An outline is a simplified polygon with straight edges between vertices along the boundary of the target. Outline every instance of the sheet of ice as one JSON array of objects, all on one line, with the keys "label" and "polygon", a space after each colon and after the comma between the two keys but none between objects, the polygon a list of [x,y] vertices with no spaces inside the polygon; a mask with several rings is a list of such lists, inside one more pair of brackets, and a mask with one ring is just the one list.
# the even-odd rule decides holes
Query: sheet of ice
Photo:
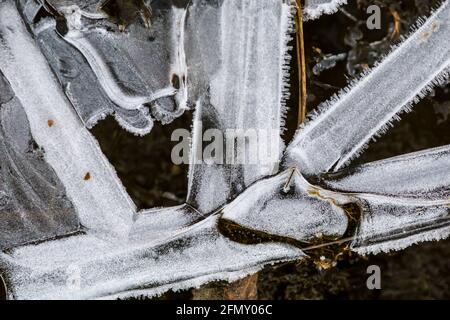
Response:
[{"label": "sheet of ice", "polygon": [[15,96],[13,91],[8,81],[4,76],[2,72],[0,70],[0,104],[4,104],[12,100],[14,97]]},{"label": "sheet of ice", "polygon": [[100,0],[48,0],[46,1],[50,4],[55,8],[59,10],[62,8],[67,7],[74,5],[78,6],[81,9],[87,14],[98,14],[98,5],[103,2]]},{"label": "sheet of ice", "polygon": [[80,230],[80,224],[72,204],[67,197],[64,187],[52,169],[44,160],[44,151],[36,144],[31,136],[29,124],[21,103],[14,95],[7,81],[0,72],[0,231],[0,250],[6,249],[27,243],[63,235]]},{"label": "sheet of ice", "polygon": [[217,216],[212,216],[168,241],[140,246],[130,243],[111,245],[91,236],[80,235],[57,241],[48,242],[33,246],[21,247],[8,254],[0,253],[0,268],[8,270],[6,280],[15,284],[9,293],[11,298],[22,299],[78,299],[106,297],[113,298],[122,298],[142,295],[151,296],[160,294],[170,289],[182,289],[200,285],[211,280],[234,280],[256,271],[266,264],[302,258],[303,254],[300,250],[283,244],[242,245],[231,241],[220,235],[216,230]]},{"label": "sheet of ice", "polygon": [[[302,242],[302,248],[307,248],[304,243],[318,235],[323,235],[337,238],[350,236],[352,241],[351,248],[361,254],[377,253],[381,251],[399,250],[418,242],[443,239],[450,235],[450,145],[426,150],[371,163],[330,174],[319,176],[317,187],[310,184],[297,173],[291,175],[293,168],[274,177],[262,180],[254,184],[223,209],[222,219],[228,220],[248,229],[282,237],[288,237]],[[347,225],[348,218],[342,209],[343,204],[357,203],[360,211],[361,219],[355,234],[348,234]]]},{"label": "sheet of ice", "polygon": [[[204,215],[231,199],[253,182],[276,171],[276,161],[265,166],[208,164],[195,165],[191,171],[189,204],[174,208],[154,209],[138,214],[94,140],[72,110],[69,102],[62,93],[44,58],[22,23],[14,3],[0,1],[0,67],[7,81],[0,85],[2,106],[17,100],[22,104],[33,138],[45,150],[44,159],[64,185],[82,224],[87,227],[84,233],[57,240],[23,246],[0,253],[0,269],[4,270],[13,298],[111,298],[158,294],[170,289],[188,288],[213,280],[232,280],[257,270],[267,263],[298,259],[303,256],[301,251],[285,244],[242,245],[231,241],[217,232],[218,214],[204,219]],[[349,222],[340,205],[355,201],[361,206],[362,218],[352,249],[364,253],[400,248],[420,240],[435,239],[447,236],[450,230],[448,223],[448,193],[444,182],[424,179],[428,171],[446,176],[448,150],[444,147],[426,153],[406,156],[409,161],[420,163],[425,170],[419,174],[420,186],[414,186],[409,179],[399,188],[385,189],[374,180],[373,186],[380,194],[345,191],[346,182],[354,179],[356,187],[363,188],[362,178],[381,172],[398,169],[402,160],[398,158],[368,165],[348,177],[327,177],[327,183],[336,183],[339,192],[310,185],[299,172],[291,170],[256,183],[223,210],[222,218],[232,220],[245,227],[306,242],[318,234],[336,237],[343,236]],[[185,35],[176,36],[186,40],[186,60],[190,67],[188,80],[191,90],[189,99],[196,102],[196,120],[202,120],[203,126],[194,125],[194,151],[206,128],[231,129],[279,129],[282,125],[282,116],[286,94],[287,43],[291,26],[291,2],[269,0],[212,2],[194,1],[189,8]],[[338,123],[333,128],[334,112],[326,111],[310,127],[306,145],[320,155],[320,143],[318,149],[311,147],[324,132],[327,124],[339,134],[344,126]],[[423,37],[412,36],[435,49],[441,28],[448,31],[448,24],[438,19],[448,4],[448,0],[432,17],[441,24],[427,23],[419,29]],[[120,69],[131,67],[112,58],[113,65],[118,65],[119,70],[108,75],[110,66],[99,67],[109,85],[110,76],[120,74],[137,87],[141,82],[132,77],[143,74]],[[94,53],[92,61],[103,63],[95,46],[103,39],[95,39],[97,25],[81,38],[92,46],[85,54]],[[117,102],[126,110],[129,106],[125,90]],[[338,100],[338,109],[345,113],[354,110]],[[377,67],[366,79],[376,78],[377,72],[388,67]],[[247,151],[238,146],[235,151],[238,156]],[[407,40],[394,56],[407,45],[417,48]],[[359,83],[353,90],[362,95]],[[411,167],[405,166],[404,172],[411,175]],[[420,81],[428,83],[437,77],[427,78]],[[418,49],[425,50],[426,44],[420,44]],[[47,27],[43,23],[40,27],[41,33]],[[224,188],[211,188],[216,185],[223,184]],[[306,166],[299,165],[301,174]],[[389,193],[400,190],[401,195]],[[185,53],[178,51],[178,59]],[[278,131],[274,136],[280,140]],[[310,173],[321,173],[322,169]]]},{"label": "sheet of ice", "polygon": [[2,1],[0,5],[0,33],[2,41],[0,43],[0,69],[10,84],[17,98],[21,103],[28,119],[32,135],[37,144],[45,150],[44,159],[52,168],[65,187],[68,197],[72,202],[78,214],[81,224],[90,230],[124,237],[128,234],[132,221],[135,208],[131,200],[122,187],[114,171],[102,153],[96,141],[84,127],[73,110],[69,102],[62,92],[46,61],[28,32],[15,5],[12,1]]},{"label": "sheet of ice", "polygon": [[387,197],[366,194],[357,196],[363,209],[362,219],[354,240],[352,243],[352,249],[362,254],[385,252],[392,250],[400,250],[418,242],[444,239],[450,235],[450,201],[448,197],[444,199],[431,201],[418,199],[412,200],[399,197]]},{"label": "sheet of ice", "polygon": [[[5,272],[13,298],[83,298],[127,296],[144,293],[150,295],[157,294],[170,289],[185,288],[216,279],[233,280],[260,269],[264,264],[301,258],[303,255],[300,250],[281,244],[246,246],[232,242],[219,234],[216,227],[217,215],[192,225],[203,218],[202,214],[188,205],[176,208],[155,209],[135,214],[135,209],[110,166],[93,138],[85,128],[62,91],[34,40],[27,31],[13,2],[0,2],[0,68],[12,86],[8,96],[13,92],[23,105],[33,138],[45,149],[44,159],[53,169],[64,185],[85,230],[80,234],[32,245],[19,247],[0,254],[0,269]],[[79,274],[82,290],[73,292],[72,280],[76,282]],[[5,94],[2,99],[11,99]]]},{"label": "sheet of ice", "polygon": [[[147,28],[142,20],[137,20],[128,27],[126,32],[108,31],[103,25],[83,26],[79,31],[76,24],[63,38],[82,52],[97,76],[103,88],[114,102],[125,109],[146,103],[152,103],[152,114],[164,123],[170,122],[187,108],[187,90],[186,86],[187,70],[184,52],[184,28],[186,17],[186,7],[189,2],[157,1],[152,4],[153,16],[151,28]],[[127,88],[119,88],[123,83],[127,83]]]},{"label": "sheet of ice", "polygon": [[147,109],[141,106],[137,106],[133,109],[125,109],[113,103],[106,93],[97,83],[97,78],[81,53],[71,46],[58,35],[53,22],[47,20],[43,23],[37,25],[35,35],[39,45],[58,79],[64,91],[70,100],[77,112],[88,128],[92,127],[101,119],[107,115],[113,113],[119,123],[132,132],[141,135],[150,132],[153,125],[153,121]]},{"label": "sheet of ice", "polygon": [[445,146],[378,161],[331,174],[327,174],[321,177],[320,183],[323,187],[345,193],[360,205],[362,212],[362,216],[359,228],[352,245],[353,249],[363,254],[402,249],[412,244],[422,241],[437,240],[448,237],[450,224],[450,146]]},{"label": "sheet of ice", "polygon": [[274,177],[262,180],[251,186],[223,209],[223,214],[222,218],[236,223],[246,228],[264,232],[270,234],[306,242],[318,236],[325,236],[335,238],[343,236],[347,228],[348,220],[346,214],[342,208],[336,205],[336,199],[323,197],[317,193],[316,188],[311,185],[295,170],[290,169]]},{"label": "sheet of ice", "polygon": [[326,174],[322,176],[319,183],[324,187],[330,189],[343,192],[360,193],[365,193],[435,200],[450,198],[450,145],[422,151],[383,160],[343,170],[330,174]]},{"label": "sheet of ice", "polygon": [[420,26],[400,45],[379,64],[351,86],[322,106],[319,114],[314,116],[300,129],[287,149],[287,165],[294,163],[298,165],[300,171],[307,176],[317,175],[324,172],[338,170],[359,154],[366,144],[376,135],[384,132],[392,119],[398,119],[398,113],[405,110],[409,110],[410,106],[429,91],[433,85],[441,82],[448,76],[450,63],[450,47],[447,42],[450,37],[450,2],[446,0],[425,22],[420,21]]},{"label": "sheet of ice", "polygon": [[304,10],[305,20],[311,20],[319,18],[322,14],[331,14],[336,12],[341,5],[347,4],[347,0],[305,0],[305,6]]},{"label": "sheet of ice", "polygon": [[[204,212],[211,212],[232,199],[252,183],[261,178],[276,173],[280,154],[284,147],[280,137],[280,130],[283,126],[283,116],[287,94],[287,79],[290,58],[287,43],[291,39],[292,23],[292,7],[290,1],[263,0],[261,1],[249,0],[205,1],[194,0],[188,10],[188,17],[186,29],[186,53],[189,70],[188,83],[190,100],[196,102],[196,112],[194,125],[192,163],[198,149],[202,152],[201,143],[204,133],[210,129],[217,129],[225,138],[230,129],[242,129],[241,133],[234,132],[246,142],[240,143],[237,136],[223,139],[225,156],[218,160],[198,162],[190,167],[190,186],[188,203]],[[258,157],[257,152],[266,147],[272,157]],[[249,161],[238,161],[245,155],[258,159],[253,163]],[[251,141],[251,134],[260,130],[255,139]]]},{"label": "sheet of ice", "polygon": [[[292,25],[290,1],[266,0],[262,2],[254,1],[232,1],[218,2],[190,1],[188,19],[185,8],[189,2],[174,5],[171,1],[158,1],[152,4],[155,18],[149,31],[138,20],[130,25],[125,33],[107,31],[108,23],[102,20],[83,19],[78,1],[52,1],[53,5],[65,14],[71,30],[64,36],[65,41],[58,35],[53,24],[48,21],[42,21],[35,26],[35,33],[43,51],[72,103],[87,126],[91,127],[100,119],[113,112],[120,124],[136,134],[147,134],[152,126],[152,121],[142,104],[158,97],[155,104],[166,103],[173,104],[172,97],[163,97],[172,90],[181,107],[152,107],[152,115],[165,123],[181,114],[189,98],[189,105],[196,105],[196,116],[203,121],[203,130],[195,140],[194,145],[202,140],[202,133],[210,128],[219,129],[224,135],[227,129],[262,129],[267,131],[258,136],[258,141],[232,147],[238,159],[248,149],[257,145],[265,148],[263,140],[266,136],[273,155],[268,163],[244,165],[200,164],[192,166],[189,203],[203,212],[211,212],[239,193],[248,185],[260,178],[275,172],[283,145],[279,136],[279,130],[283,125],[284,101],[287,95],[288,43]],[[211,190],[211,178],[216,179],[217,190]],[[179,88],[174,92],[173,80]],[[185,89],[189,81],[189,97]],[[146,92],[152,92],[153,96],[145,96]],[[189,63],[189,76],[186,72]],[[256,104],[258,112],[254,112]]]}]

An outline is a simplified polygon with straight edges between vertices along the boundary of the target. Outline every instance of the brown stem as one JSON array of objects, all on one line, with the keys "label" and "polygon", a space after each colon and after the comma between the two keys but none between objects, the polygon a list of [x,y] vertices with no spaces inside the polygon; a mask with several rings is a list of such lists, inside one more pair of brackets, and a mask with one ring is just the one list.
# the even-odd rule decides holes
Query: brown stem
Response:
[{"label": "brown stem", "polygon": [[299,102],[298,125],[302,124],[305,120],[306,116],[307,92],[306,79],[306,71],[304,39],[303,28],[303,15],[301,2],[300,0],[296,0],[297,13],[296,16],[296,36],[297,60],[299,80],[299,95],[300,97]]}]

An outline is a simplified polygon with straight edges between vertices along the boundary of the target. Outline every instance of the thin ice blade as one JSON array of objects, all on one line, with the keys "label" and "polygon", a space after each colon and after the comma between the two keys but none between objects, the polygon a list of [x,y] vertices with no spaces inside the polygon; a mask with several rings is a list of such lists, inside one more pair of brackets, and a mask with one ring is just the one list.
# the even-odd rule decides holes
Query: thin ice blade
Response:
[{"label": "thin ice blade", "polygon": [[94,138],[87,130],[73,111],[71,104],[63,94],[44,57],[26,28],[14,3],[7,1],[0,3],[0,32],[2,41],[0,43],[0,69],[10,84],[17,98],[21,102],[30,126],[31,134],[38,145],[45,150],[44,157],[45,161],[54,171],[66,190],[68,197],[72,202],[80,219],[81,224],[93,231],[107,235],[124,236],[128,233],[131,225],[135,208],[119,181],[113,169],[106,160]]},{"label": "thin ice blade", "polygon": [[300,259],[305,255],[299,250],[284,244],[263,244],[252,246],[242,245],[229,240],[216,231],[217,216],[213,216],[176,236],[161,243],[147,243],[143,245],[128,242],[121,245],[111,245],[95,237],[82,235],[68,238],[63,240],[44,243],[37,246],[20,248],[8,254],[0,253],[0,267],[8,271],[7,281],[12,281],[16,285],[11,289],[10,296],[19,299],[56,299],[123,298],[158,295],[170,290],[177,290],[191,288],[213,280],[221,280],[232,281],[259,270],[265,265],[276,262]]},{"label": "thin ice blade", "polygon": [[323,106],[320,113],[299,130],[294,139],[288,147],[286,156],[288,164],[296,163],[301,172],[307,175],[315,175],[325,172],[337,170],[342,167],[359,154],[364,147],[374,136],[384,131],[392,119],[398,118],[397,114],[404,110],[408,110],[412,104],[429,91],[431,87],[447,77],[450,64],[450,47],[447,42],[450,37],[450,1],[445,1],[411,36],[400,45],[370,72]]}]

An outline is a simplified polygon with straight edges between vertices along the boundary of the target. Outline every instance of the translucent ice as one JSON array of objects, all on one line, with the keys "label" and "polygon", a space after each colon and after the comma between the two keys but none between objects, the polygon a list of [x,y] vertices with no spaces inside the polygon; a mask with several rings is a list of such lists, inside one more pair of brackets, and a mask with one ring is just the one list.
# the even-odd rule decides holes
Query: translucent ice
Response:
[{"label": "translucent ice", "polygon": [[[410,154],[368,164],[334,174],[322,175],[319,186],[310,185],[295,169],[290,169],[274,177],[259,181],[250,187],[222,210],[223,214],[221,218],[225,223],[231,222],[257,234],[263,232],[266,238],[291,243],[294,239],[296,244],[305,249],[309,248],[308,244],[312,239],[325,237],[333,241],[343,237],[342,241],[351,241],[351,248],[361,254],[376,253],[381,251],[398,250],[420,241],[437,240],[447,237],[450,233],[450,175],[450,155],[449,146],[431,150]],[[355,204],[358,212],[353,213],[352,219],[358,219],[358,225],[356,230],[349,229],[349,216],[345,211],[345,206]]]},{"label": "translucent ice", "polygon": [[371,163],[339,171],[339,172],[323,175],[321,179],[321,184],[326,188],[344,192],[370,193],[383,195],[434,200],[450,198],[450,145],[437,148],[431,149],[413,153]]},{"label": "translucent ice", "polygon": [[[365,143],[401,110],[407,107],[433,83],[445,77],[448,69],[449,1],[445,3],[398,48],[368,75],[332,102],[328,108],[298,132],[287,153],[285,165],[294,165],[274,177],[282,149],[279,130],[283,125],[284,101],[287,95],[288,44],[292,21],[292,2],[273,0],[191,1],[186,8],[184,1],[157,1],[153,9],[160,10],[161,20],[154,21],[155,31],[168,36],[169,41],[158,38],[173,65],[158,65],[159,57],[148,64],[140,64],[146,57],[134,43],[142,41],[142,47],[155,53],[141,25],[131,23],[128,33],[110,33],[102,15],[93,12],[93,1],[82,5],[79,0],[50,2],[63,14],[70,29],[59,38],[53,17],[35,21],[40,7],[34,2],[20,1],[25,18],[32,28],[41,49],[27,30],[13,1],[0,1],[0,132],[1,164],[22,166],[19,171],[26,179],[1,171],[0,179],[7,178],[6,189],[0,189],[0,212],[8,214],[6,230],[20,230],[16,239],[7,233],[0,235],[0,247],[10,249],[0,252],[0,267],[10,285],[9,296],[16,298],[112,298],[159,294],[170,289],[188,288],[213,280],[233,280],[258,270],[265,264],[302,258],[305,254],[287,243],[306,243],[323,236],[352,242],[351,248],[363,254],[402,248],[418,241],[443,238],[449,235],[449,146],[394,158],[332,173],[358,152]],[[138,213],[94,139],[85,127],[113,110],[118,118],[140,131],[151,119],[144,105],[153,104],[152,115],[178,115],[180,108],[167,107],[171,102],[189,101],[196,106],[192,150],[194,154],[206,129],[266,129],[279,144],[272,162],[252,165],[209,163],[191,163],[187,204],[178,207],[146,210]],[[240,231],[247,229],[273,236],[274,242],[245,245],[231,240],[220,232],[223,222],[234,223]],[[339,239],[348,233],[350,218],[344,205],[357,205],[361,219],[351,238]],[[68,208],[69,217],[59,218],[62,211],[46,211],[47,196],[58,199],[57,208]],[[39,223],[35,223],[20,206],[21,201],[36,206]],[[31,139],[45,151],[23,156]],[[233,154],[239,157],[247,153],[244,146],[233,143]],[[30,186],[40,188],[21,198],[16,193]],[[16,206],[23,220],[14,215]],[[173,71],[178,77],[165,77]],[[150,71],[162,71],[155,77]],[[102,106],[91,108],[98,101]]]},{"label": "translucent ice", "polygon": [[10,298],[25,299],[68,299],[105,298],[120,298],[158,295],[170,289],[176,290],[194,287],[206,282],[216,280],[232,281],[259,270],[263,265],[275,262],[302,258],[303,254],[300,250],[281,244],[263,244],[252,246],[242,245],[231,241],[219,234],[216,227],[217,216],[212,216],[182,233],[161,243],[151,243],[142,244],[132,243],[112,244],[88,235],[75,236],[58,241],[47,242],[36,246],[25,246],[8,253],[0,253],[0,268],[9,270],[7,281],[14,284],[9,292]]},{"label": "translucent ice", "polygon": [[[181,115],[187,109],[186,68],[184,52],[184,34],[185,8],[172,5],[171,1],[155,1],[152,6],[154,15],[150,29],[143,20],[135,19],[124,32],[119,32],[116,26],[108,21],[105,14],[97,11],[97,6],[83,1],[53,1],[42,6],[35,0],[22,0],[21,5],[25,17],[35,33],[42,50],[72,103],[88,127],[92,127],[99,120],[112,113],[121,125],[131,132],[142,135],[149,133],[154,124],[148,108],[156,119],[166,123]],[[38,12],[49,11],[39,16]]]},{"label": "translucent ice", "polygon": [[363,209],[360,225],[352,243],[352,249],[362,254],[375,253],[382,251],[399,250],[419,242],[444,239],[450,235],[450,201],[447,199],[438,201],[434,201],[403,199],[399,197],[384,197],[366,194],[357,196],[360,204]]},{"label": "translucent ice", "polygon": [[358,202],[362,210],[362,219],[353,245],[354,249],[362,253],[384,251],[392,249],[401,249],[413,243],[426,240],[446,238],[450,233],[450,145],[438,148],[413,153],[367,164],[335,173],[323,175],[320,184],[326,188],[344,192]]},{"label": "translucent ice", "polygon": [[[196,286],[211,280],[233,280],[255,271],[268,263],[302,258],[302,252],[285,244],[271,244],[247,246],[230,241],[217,231],[217,214],[204,219],[211,212],[185,205],[175,208],[154,209],[136,213],[135,208],[97,144],[78,117],[81,108],[72,109],[71,101],[76,106],[76,96],[80,96],[84,87],[87,93],[100,93],[97,101],[113,100],[102,85],[97,92],[90,88],[90,81],[98,80],[99,74],[89,71],[90,64],[75,67],[71,64],[86,57],[70,53],[68,58],[62,59],[51,57],[62,49],[62,43],[53,51],[47,49],[56,41],[53,21],[43,19],[34,28],[42,51],[46,54],[60,82],[63,76],[72,79],[82,72],[87,83],[77,79],[78,91],[71,96],[66,85],[66,97],[42,54],[23,23],[13,1],[0,2],[0,67],[11,87],[1,98],[7,102],[13,94],[21,101],[33,138],[45,150],[44,159],[64,185],[81,224],[85,227],[80,233],[31,245],[20,246],[0,254],[0,269],[5,272],[10,288],[10,296],[17,298],[84,298],[130,296],[141,294],[154,295],[168,290]],[[280,107],[285,96],[284,80],[287,36],[290,26],[290,5],[283,2],[267,0],[263,17],[268,19],[259,23],[277,27],[282,36],[266,32],[253,34],[263,39],[267,35],[276,42],[260,52],[254,47],[251,51],[261,68],[265,68],[265,77],[256,84],[259,94],[268,95],[267,101],[261,100],[261,110],[256,120],[250,109],[235,117],[224,118],[221,129],[237,127],[243,123],[251,127],[271,123],[270,127],[278,129],[281,122]],[[215,79],[218,75],[225,77],[222,66],[212,77],[206,72],[199,76],[208,80],[207,87],[198,86],[201,97],[205,97],[213,83],[221,88],[234,83],[232,73],[225,84]],[[225,176],[230,183],[241,171],[233,169],[223,175],[228,167],[210,170],[209,181],[215,183]],[[240,19],[246,20],[240,6],[233,2],[232,6],[220,8],[215,14],[220,15],[229,23],[234,15],[240,15]],[[199,207],[212,199],[211,207],[217,206],[216,193],[203,184],[202,200],[198,202]],[[273,172],[275,162],[262,172],[245,171],[245,181],[253,181],[262,175]],[[248,101],[229,106],[236,109],[253,107],[255,96],[250,95]],[[245,6],[252,7],[251,19],[256,19],[259,2],[245,1]],[[85,110],[87,119],[99,118],[103,112]],[[133,111],[124,99],[113,104],[121,104],[120,112]],[[212,95],[215,99],[225,99],[217,88]],[[229,33],[223,42],[224,46],[232,46]],[[78,291],[71,284],[75,277],[81,287]],[[205,178],[204,171],[196,171],[199,177]],[[246,43],[245,34],[241,34],[242,43]],[[232,65],[232,56],[224,54]],[[250,63],[252,59],[246,60],[241,52],[240,58]],[[84,100],[86,107],[94,101]],[[218,109],[224,117],[227,110]],[[207,44],[209,39],[205,37],[200,40]],[[199,75],[204,70],[193,68]],[[70,88],[73,80],[65,80]],[[8,200],[2,193],[2,203]],[[220,108],[227,108],[226,104],[219,104]],[[275,137],[279,140],[279,133],[276,129]],[[122,62],[116,62],[119,69]]]},{"label": "translucent ice", "polygon": [[[96,141],[79,120],[70,103],[62,92],[47,63],[22,21],[13,1],[5,1],[0,3],[0,32],[2,40],[0,44],[0,69],[10,84],[13,92],[22,105],[29,123],[31,134],[37,145],[45,150],[44,159],[50,165],[65,188],[68,198],[72,201],[82,225],[92,230],[108,235],[125,236],[129,231],[135,210],[131,200],[122,187],[114,171],[102,153]],[[88,172],[91,179],[85,179]]]},{"label": "translucent ice", "polygon": [[[331,233],[325,227],[341,226],[334,235],[342,235],[347,219],[339,207],[346,204],[358,204],[361,220],[352,245],[355,250],[364,253],[403,248],[416,242],[446,237],[449,233],[449,211],[450,159],[448,146],[406,155],[332,173],[359,150],[366,141],[382,128],[401,110],[408,107],[429,90],[430,86],[443,80],[448,74],[450,51],[447,40],[450,31],[448,20],[450,10],[448,0],[407,40],[372,71],[340,96],[329,103],[325,110],[300,129],[288,149],[286,166],[293,165],[301,174],[288,178],[286,173],[255,183],[230,204],[223,209],[223,218],[247,229],[303,241],[314,234]],[[435,61],[423,63],[419,49],[427,53]],[[284,185],[295,185],[293,194],[286,193]],[[317,186],[310,185],[301,177],[305,173],[308,179]],[[406,65],[411,66],[402,72],[397,71]],[[397,85],[406,87],[399,93]],[[314,217],[309,216],[311,212],[315,213]],[[372,101],[375,107],[370,109]],[[362,121],[355,123],[355,119]]]}]

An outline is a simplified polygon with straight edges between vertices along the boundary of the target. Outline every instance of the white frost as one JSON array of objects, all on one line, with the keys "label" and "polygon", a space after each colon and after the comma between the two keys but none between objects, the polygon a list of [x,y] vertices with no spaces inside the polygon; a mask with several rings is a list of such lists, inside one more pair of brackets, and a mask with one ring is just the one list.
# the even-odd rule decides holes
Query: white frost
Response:
[{"label": "white frost", "polygon": [[[13,2],[0,2],[0,31],[2,38],[0,45],[0,68],[10,82],[15,95],[21,100],[30,123],[32,134],[38,144],[45,149],[45,159],[53,168],[64,185],[85,229],[81,233],[37,244],[21,246],[0,254],[0,269],[5,270],[11,287],[10,295],[15,298],[86,298],[127,296],[144,292],[149,295],[159,294],[171,288],[176,289],[199,285],[207,281],[236,279],[259,269],[265,264],[302,258],[302,251],[283,244],[242,245],[228,240],[217,232],[217,214],[204,219],[208,211],[200,212],[188,205],[175,208],[155,209],[137,213],[129,198],[95,140],[85,128],[54,78],[47,62],[23,24]],[[265,68],[265,78],[258,80],[258,95],[269,96],[267,100],[254,100],[255,96],[232,106],[238,110],[246,110],[236,118],[230,117],[223,124],[225,128],[233,128],[242,124],[253,127],[255,123],[264,128],[270,119],[274,128],[279,128],[282,120],[281,106],[286,94],[285,75],[287,34],[290,29],[290,6],[283,2],[266,0],[271,7],[264,10],[266,21],[258,20],[259,26],[268,23],[269,32],[253,34],[268,48],[260,51],[256,45],[250,52],[258,57],[247,58],[241,52],[241,58],[248,63],[255,59],[259,62],[247,70],[255,74],[257,67]],[[239,5],[223,8],[218,11],[231,24],[235,9],[245,18]],[[78,270],[82,290],[76,292],[69,284],[74,270]],[[262,105],[255,122],[252,109],[256,101]],[[233,84],[236,74],[229,73],[227,82],[215,86]],[[251,181],[267,173],[245,174]],[[256,19],[260,6],[255,6],[249,18]],[[232,45],[229,33],[223,40],[223,46]],[[275,26],[283,34],[281,38],[271,30]],[[221,114],[226,115],[226,104],[221,104]],[[232,55],[224,55],[233,66]],[[244,81],[239,83],[244,90],[248,84]],[[266,35],[276,42],[265,41]],[[218,68],[223,77],[226,69]],[[237,73],[243,73],[235,66]],[[54,121],[50,127],[48,120]],[[85,179],[89,171],[91,177]],[[247,39],[244,32],[241,37]],[[205,71],[204,76],[211,76]],[[258,3],[249,1],[253,5]]]},{"label": "white frost", "polygon": [[[299,250],[283,244],[263,244],[252,246],[238,244],[227,239],[219,234],[216,228],[217,216],[212,216],[182,233],[161,243],[150,243],[143,245],[128,243],[111,245],[91,236],[78,236],[56,241],[47,242],[36,246],[21,247],[8,254],[0,253],[0,266],[8,266],[8,280],[14,284],[9,294],[11,298],[22,299],[88,299],[104,297],[119,298],[134,296],[141,294],[148,296],[160,294],[172,288],[181,289],[192,287],[214,280],[229,280],[236,279],[258,270],[264,265],[276,262],[303,258],[303,253]],[[73,269],[80,271],[81,279],[79,288],[73,288],[67,284],[73,277]]]},{"label": "white frost", "polygon": [[450,145],[439,147],[370,163],[322,177],[322,185],[327,188],[339,191],[357,193],[365,193],[436,200],[441,199],[445,199],[450,197]]},{"label": "white frost", "polygon": [[[200,164],[191,166],[189,175],[192,182],[188,202],[203,212],[209,212],[218,208],[237,195],[252,183],[266,176],[276,173],[284,145],[280,137],[280,129],[284,125],[285,100],[288,94],[287,81],[289,65],[288,43],[291,39],[292,25],[292,7],[290,1],[277,1],[269,0],[257,1],[227,0],[219,5],[195,0],[190,8],[187,29],[190,35],[186,41],[189,70],[189,83],[190,97],[197,103],[195,119],[203,122],[203,130],[212,128],[221,130],[225,135],[226,129],[265,130],[272,135],[270,140],[276,143],[277,152],[272,163],[268,163],[264,166],[249,164],[232,164],[222,165]],[[239,156],[251,149],[249,145],[236,145],[235,154]],[[203,132],[194,132],[194,149]]]},{"label": "white frost", "polygon": [[[46,61],[26,29],[14,4],[0,1],[0,69],[11,86],[12,96],[20,100],[30,124],[32,136],[45,151],[45,158],[63,184],[85,229],[64,238],[16,247],[0,254],[0,265],[11,285],[10,297],[22,299],[123,297],[160,294],[166,290],[193,287],[212,280],[233,280],[258,270],[266,264],[299,259],[305,255],[299,250],[286,244],[273,243],[246,245],[233,242],[218,232],[217,224],[227,219],[247,228],[303,242],[318,236],[342,237],[347,230],[349,221],[341,205],[354,202],[360,206],[362,218],[351,248],[362,253],[376,252],[402,248],[415,242],[446,237],[450,231],[449,206],[449,146],[386,160],[331,174],[350,159],[401,110],[406,109],[434,84],[447,77],[449,64],[450,6],[448,0],[398,48],[359,82],[332,101],[324,111],[300,130],[287,152],[288,162],[297,166],[270,178],[255,182],[276,172],[278,162],[262,167],[247,165],[194,165],[190,171],[188,204],[179,207],[147,210],[138,213],[97,144],[80,120],[54,78]],[[292,29],[292,2],[275,0],[253,1],[230,0],[217,4],[194,0],[187,13],[181,10],[174,12],[175,19],[188,17],[185,30],[172,33],[172,39],[186,40],[176,53],[177,72],[188,71],[189,95],[179,95],[180,102],[189,99],[197,103],[196,119],[219,129],[278,129],[283,126],[284,102],[287,96],[288,49],[289,33]],[[141,100],[111,87],[110,97],[126,111]],[[114,80],[106,63],[95,70],[105,86]],[[91,64],[101,61],[93,47],[84,43],[85,56],[92,54]],[[329,11],[340,1],[309,1]],[[193,150],[204,131],[194,124]],[[215,214],[210,213],[237,196],[238,197]],[[320,186],[313,185],[303,177],[313,178]],[[79,288],[69,284],[77,276]],[[49,27],[44,21],[40,32]],[[149,81],[154,76],[144,73]],[[75,18],[71,25],[79,27]],[[237,148],[238,154],[246,151]]]}]

